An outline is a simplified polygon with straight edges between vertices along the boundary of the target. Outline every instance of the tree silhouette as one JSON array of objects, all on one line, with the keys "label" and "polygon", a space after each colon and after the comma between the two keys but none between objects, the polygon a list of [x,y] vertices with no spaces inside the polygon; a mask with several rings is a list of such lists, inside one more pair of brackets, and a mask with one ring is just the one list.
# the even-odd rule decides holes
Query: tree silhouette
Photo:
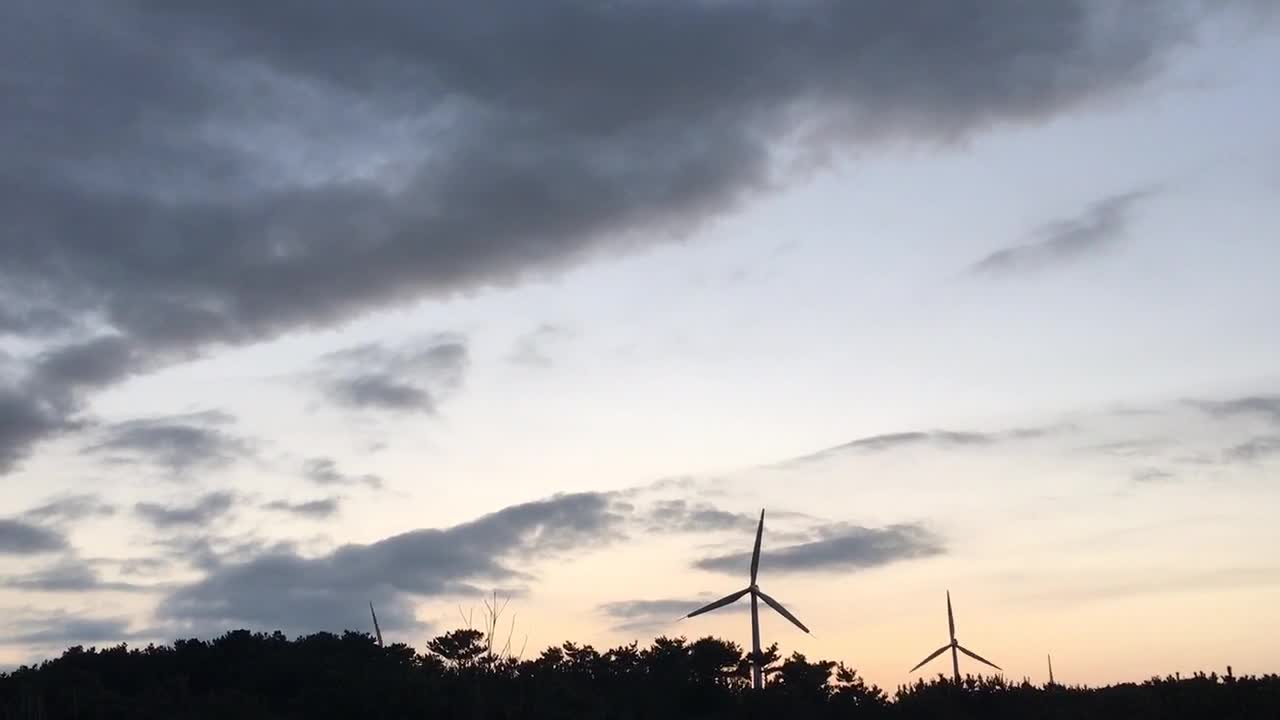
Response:
[{"label": "tree silhouette", "polygon": [[633,643],[604,650],[567,641],[523,660],[495,650],[489,632],[465,627],[430,639],[423,654],[402,643],[382,647],[364,633],[320,633],[296,638],[237,630],[210,640],[181,639],[168,646],[68,648],[60,657],[0,675],[0,720],[179,718],[299,718],[483,718],[660,720],[770,718],[980,718],[987,720],[1034,718],[1168,718],[1280,718],[1280,677],[1203,674],[1155,678],[1144,683],[1095,688],[1010,683],[1000,677],[967,676],[959,685],[944,676],[900,686],[892,698],[845,664],[793,654],[781,661],[776,645],[764,651],[769,681],[761,692],[750,689],[748,658],[737,644],[714,638],[658,638],[646,647]]},{"label": "tree silhouette", "polygon": [[428,649],[443,659],[454,669],[468,669],[474,667],[482,657],[486,655],[486,647],[484,643],[484,636],[482,632],[474,629],[458,629],[430,640],[427,645]]}]

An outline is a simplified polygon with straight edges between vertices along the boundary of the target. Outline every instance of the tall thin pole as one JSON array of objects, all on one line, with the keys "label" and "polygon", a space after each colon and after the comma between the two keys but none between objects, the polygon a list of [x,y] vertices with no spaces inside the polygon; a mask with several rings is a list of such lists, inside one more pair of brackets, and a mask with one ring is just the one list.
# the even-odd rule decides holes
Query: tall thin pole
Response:
[{"label": "tall thin pole", "polygon": [[760,558],[765,511],[762,507],[754,545],[750,570],[750,584],[753,655],[752,670],[753,689],[758,690],[763,689],[763,675],[761,666],[762,658],[758,613],[758,587],[757,582]]},{"label": "tall thin pole", "polygon": [[763,686],[763,676],[761,664],[763,659],[761,646],[757,594],[752,590],[751,599],[752,643],[753,647],[752,670],[752,685],[754,690],[760,690]]},{"label": "tall thin pole", "polygon": [[1051,655],[1047,655],[1048,662],[1049,680],[1050,686],[1055,684]]}]

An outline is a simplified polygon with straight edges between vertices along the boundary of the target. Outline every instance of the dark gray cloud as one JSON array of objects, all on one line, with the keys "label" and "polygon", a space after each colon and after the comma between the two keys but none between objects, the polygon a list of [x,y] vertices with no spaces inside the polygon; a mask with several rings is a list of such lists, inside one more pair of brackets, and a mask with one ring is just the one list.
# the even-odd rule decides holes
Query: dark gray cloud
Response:
[{"label": "dark gray cloud", "polygon": [[105,456],[114,462],[154,464],[176,477],[182,477],[194,469],[218,469],[254,455],[253,444],[225,429],[234,422],[234,417],[219,411],[206,411],[196,413],[136,419],[113,424],[103,428],[100,441],[85,448],[86,453]]},{"label": "dark gray cloud", "polygon": [[[761,572],[799,572],[852,571],[881,566],[900,561],[937,555],[946,551],[942,539],[919,524],[900,524],[879,528],[869,528],[845,524],[835,524],[821,530],[816,539],[798,544],[773,548],[765,547],[761,554]],[[703,558],[695,563],[696,568],[735,575],[744,575],[750,566],[751,552],[742,552]]]},{"label": "dark gray cloud", "polygon": [[35,358],[34,369],[37,380],[51,387],[72,390],[98,387],[118,381],[141,369],[142,360],[126,337],[117,334],[96,336],[84,341],[63,345],[41,353]]},{"label": "dark gray cloud", "polygon": [[147,590],[145,586],[120,582],[104,581],[94,567],[86,561],[72,557],[63,559],[45,568],[24,574],[11,575],[0,582],[0,586],[21,590],[54,593],[79,593],[109,591],[122,592],[137,592]]},{"label": "dark gray cloud", "polygon": [[319,457],[306,460],[303,465],[303,476],[312,483],[323,486],[337,486],[364,485],[376,489],[382,488],[384,483],[380,476],[372,474],[353,475],[344,473],[340,471],[335,461],[329,458]]},{"label": "dark gray cloud", "polygon": [[[702,3],[667,0],[639,3],[408,4],[392,0],[305,7],[260,2],[164,3],[139,0],[67,13],[48,3],[5,3],[0,10],[0,61],[6,108],[0,140],[0,309],[0,332],[34,340],[67,336],[81,349],[36,364],[66,375],[69,384],[53,389],[36,369],[0,392],[0,472],[78,414],[88,390],[222,344],[250,343],[301,328],[326,327],[382,306],[503,284],[682,233],[786,179],[783,162],[892,138],[947,142],[1008,122],[1036,122],[1136,86],[1158,70],[1194,29],[1196,13],[1183,14],[1177,3],[1132,5],[1090,0],[1031,3],[1016,0]],[[348,387],[350,398],[397,398],[396,389],[373,383]]]},{"label": "dark gray cloud", "polygon": [[408,532],[366,545],[350,544],[318,557],[306,557],[286,548],[269,549],[245,561],[215,565],[204,579],[178,589],[165,599],[158,610],[163,619],[193,626],[243,627],[299,631],[366,627],[367,601],[374,601],[385,629],[409,629],[417,626],[411,600],[416,597],[479,593],[474,583],[528,580],[528,564],[579,548],[592,547],[621,535],[624,517],[613,511],[607,495],[591,493],[568,495],[512,506],[469,522],[443,529],[425,529]]},{"label": "dark gray cloud", "polygon": [[134,508],[135,514],[158,528],[165,529],[179,527],[201,527],[206,526],[226,515],[233,509],[237,498],[229,492],[215,492],[207,494],[190,504],[167,505],[149,502],[138,502]]},{"label": "dark gray cloud", "polygon": [[0,518],[0,555],[34,555],[58,551],[67,548],[67,540],[62,534],[54,530],[20,520]]},{"label": "dark gray cloud", "polygon": [[70,318],[51,308],[34,309],[29,307],[0,307],[0,336],[9,335],[44,335],[75,325]]},{"label": "dark gray cloud", "polygon": [[68,427],[67,414],[63,406],[28,388],[5,387],[0,377],[0,476],[10,471],[24,458],[32,444]]},{"label": "dark gray cloud", "polygon": [[336,497],[330,497],[311,501],[293,502],[278,500],[264,504],[263,509],[291,514],[302,517],[316,519],[332,517],[338,513],[340,506],[340,499]]},{"label": "dark gray cloud", "polygon": [[116,507],[102,500],[99,496],[91,494],[76,494],[57,497],[24,512],[22,516],[33,521],[60,522],[73,522],[94,517],[110,517],[116,513]]},{"label": "dark gray cloud", "polygon": [[349,409],[370,409],[387,411],[436,413],[440,399],[460,386],[469,361],[467,345],[462,337],[444,334],[431,337],[416,343],[394,349],[382,344],[367,344],[328,354],[321,358],[321,383],[326,395],[334,402]]},{"label": "dark gray cloud", "polygon": [[1151,195],[1151,191],[1143,190],[1109,196],[1095,203],[1079,216],[1053,222],[1036,231],[1029,242],[994,252],[973,265],[972,272],[980,274],[1002,274],[1043,268],[1078,259],[1083,256],[1101,251],[1113,246],[1123,239],[1135,207]]}]

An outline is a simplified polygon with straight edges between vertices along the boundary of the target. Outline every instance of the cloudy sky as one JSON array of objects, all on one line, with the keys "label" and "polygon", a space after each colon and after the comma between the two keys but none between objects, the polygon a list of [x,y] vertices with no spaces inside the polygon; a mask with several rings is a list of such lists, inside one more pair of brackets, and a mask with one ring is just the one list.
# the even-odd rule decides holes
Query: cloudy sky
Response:
[{"label": "cloudy sky", "polygon": [[600,646],[667,633],[750,641],[741,610],[672,622],[697,604],[743,587],[756,514],[768,507],[761,585],[815,630],[810,638],[769,615],[764,638],[809,655],[844,659],[889,687],[946,638],[944,590],[953,592],[961,641],[1017,676],[1042,679],[1047,651],[1061,679],[1097,683],[1200,668],[1262,673],[1280,667],[1280,525],[1280,281],[1280,111],[1277,15],[1269,2],[937,2],[803,0],[431,3],[116,2],[8,2],[0,12],[0,667],[49,656],[70,644],[147,643],[244,627],[293,633],[367,627],[367,602],[375,602],[388,637],[420,646],[494,591],[508,596],[528,652],[570,638]]}]

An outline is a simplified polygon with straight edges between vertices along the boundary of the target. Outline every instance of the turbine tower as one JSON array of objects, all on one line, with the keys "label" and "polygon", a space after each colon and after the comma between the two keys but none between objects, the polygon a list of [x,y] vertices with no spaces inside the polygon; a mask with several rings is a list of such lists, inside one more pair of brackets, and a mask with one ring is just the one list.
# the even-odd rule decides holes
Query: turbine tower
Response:
[{"label": "turbine tower", "polygon": [[914,672],[949,649],[951,650],[954,678],[957,685],[961,682],[958,660],[958,651],[963,653],[974,659],[998,670],[1003,669],[960,645],[956,639],[954,618],[949,591],[947,591],[947,610],[949,626],[950,642],[932,653],[909,671]]},{"label": "turbine tower", "polygon": [[750,585],[746,588],[736,592],[689,613],[685,618],[690,618],[733,604],[744,596],[749,594],[751,602],[752,646],[752,689],[759,689],[763,687],[763,673],[761,665],[762,656],[758,608],[758,600],[761,600],[805,633],[810,634],[809,629],[777,601],[762,591],[757,584],[764,518],[764,511],[762,508],[750,568]]},{"label": "turbine tower", "polygon": [[1048,662],[1049,684],[1052,685],[1056,685],[1054,677],[1051,655],[1047,655]]}]

